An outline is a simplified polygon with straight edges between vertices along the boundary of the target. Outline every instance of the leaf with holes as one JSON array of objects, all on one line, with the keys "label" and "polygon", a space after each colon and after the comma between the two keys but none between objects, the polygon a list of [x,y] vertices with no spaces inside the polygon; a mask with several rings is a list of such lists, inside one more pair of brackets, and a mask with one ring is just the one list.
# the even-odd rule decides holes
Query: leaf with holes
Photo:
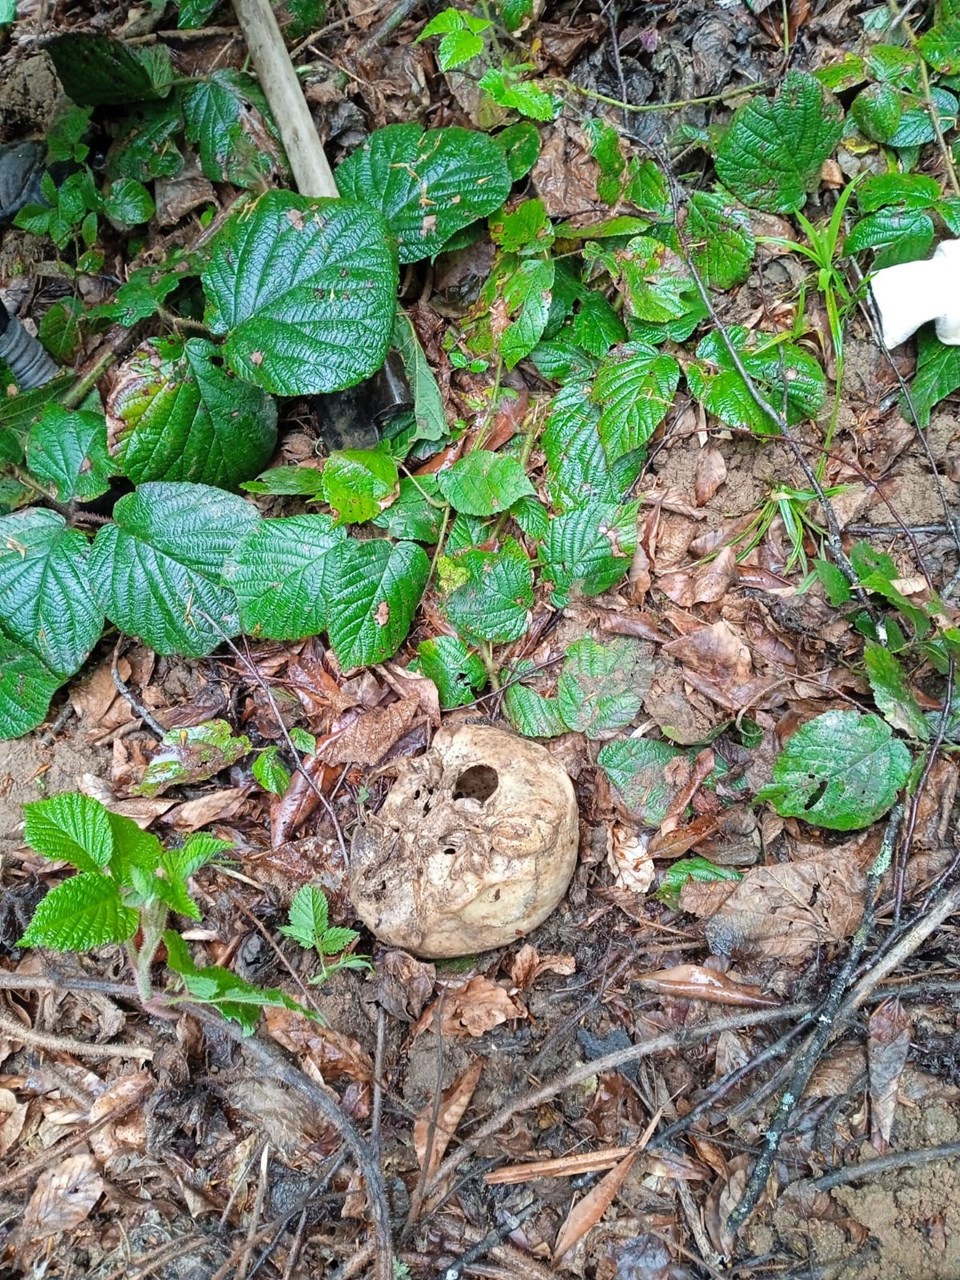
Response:
[{"label": "leaf with holes", "polygon": [[792,70],[784,77],[776,99],[755,98],[737,110],[716,154],[716,171],[721,182],[749,207],[776,213],[791,213],[801,208],[818,181],[823,163],[830,157],[843,131],[843,110],[811,74]]},{"label": "leaf with holes", "polygon": [[556,737],[568,732],[568,727],[560,711],[557,699],[545,697],[536,690],[521,683],[513,683],[506,688],[503,698],[503,711],[510,723],[516,731],[527,737],[546,738]]},{"label": "leaf with holes", "polygon": [[36,507],[0,518],[0,630],[12,641],[33,653],[52,673],[65,678],[77,671],[98,639],[103,626],[103,611],[94,600],[88,541],[79,531],[68,528],[62,515]]},{"label": "leaf with holes", "polygon": [[597,760],[631,813],[648,826],[659,826],[664,819],[679,789],[667,780],[666,769],[671,762],[683,754],[679,749],[665,742],[644,738],[632,738],[608,743],[598,753]]},{"label": "leaf with holes", "polygon": [[375,209],[343,200],[308,199],[283,191],[270,191],[232,216],[217,235],[202,281],[208,301],[206,320],[214,335],[225,335],[223,351],[229,367],[242,378],[276,395],[303,395],[330,392],[350,387],[376,371],[384,361],[393,327],[399,271],[385,225]]},{"label": "leaf with holes", "polygon": [[690,333],[705,311],[694,281],[682,259],[662,242],[646,236],[637,236],[630,240],[624,249],[600,256],[601,262],[611,261],[614,274],[619,273],[628,313],[638,320],[659,324],[683,320]]},{"label": "leaf with holes", "polygon": [[328,593],[335,587],[331,572],[331,552],[344,541],[346,534],[325,514],[261,520],[230,556],[224,566],[223,579],[235,592],[239,605],[240,627],[246,635],[275,640],[295,640],[319,634],[326,626]]},{"label": "leaf with holes", "polygon": [[219,70],[195,83],[184,96],[183,107],[187,140],[198,145],[203,175],[214,182],[230,182],[238,186],[256,189],[276,165],[279,149],[266,125],[269,112],[263,93],[255,80],[241,71]]},{"label": "leaf with holes", "polygon": [[105,493],[117,468],[108,455],[106,421],[101,413],[79,410],[71,412],[56,404],[47,404],[41,417],[30,429],[25,447],[27,465],[33,476],[43,484],[50,485],[58,501],[65,503],[73,501],[87,502]]},{"label": "leaf with holes", "polygon": [[672,405],[680,374],[679,364],[674,357],[642,344],[632,344],[613,350],[600,364],[590,398],[601,408],[598,431],[609,465],[615,464],[625,454],[644,447]]},{"label": "leaf with holes", "polygon": [[442,709],[450,709],[473,702],[477,694],[487,683],[488,676],[482,660],[457,637],[445,635],[421,642],[418,649],[417,670],[436,685]]},{"label": "leaf with holes", "polygon": [[336,450],[329,455],[323,469],[323,496],[336,515],[338,524],[364,523],[380,514],[397,497],[399,482],[397,465],[389,454],[376,450],[358,450]]},{"label": "leaf with holes", "polygon": [[384,661],[395,653],[407,635],[429,575],[430,562],[422,548],[411,542],[401,542],[394,545],[382,540],[359,541],[348,539],[333,550],[331,571],[335,585],[327,604],[327,628],[331,645],[342,667],[347,669]]},{"label": "leaf with holes", "polygon": [[790,737],[774,765],[772,782],[760,790],[757,799],[771,803],[780,815],[804,818],[807,822],[834,830],[855,830],[868,826],[891,808],[910,773],[911,754],[903,743],[893,738],[889,726],[876,716],[855,711],[829,711],[807,722]]},{"label": "leaf with holes", "polygon": [[622,506],[591,501],[551,520],[548,536],[541,550],[544,577],[553,587],[551,600],[559,608],[567,607],[571,594],[597,595],[617,584],[627,574],[636,546],[637,503]]},{"label": "leaf with holes", "polygon": [[394,124],[378,130],[337,168],[336,179],[343,196],[379,209],[398,243],[400,262],[414,262],[438,253],[454,233],[501,207],[513,185],[503,150],[484,133],[457,127],[425,131],[417,124]]},{"label": "leaf with holes", "polygon": [[110,392],[107,407],[114,453],[124,472],[137,484],[157,480],[186,481],[230,489],[258,474],[273,454],[277,437],[277,409],[272,397],[235,376],[225,367],[216,345],[195,337],[186,342],[157,338],[149,340],[124,363]]},{"label": "leaf with holes", "polygon": [[477,516],[489,516],[506,510],[522,497],[534,494],[534,489],[519,461],[515,458],[476,448],[448,469],[438,473],[437,482],[441,493],[454,509],[465,514]]},{"label": "leaf with holes", "polygon": [[746,278],[757,245],[747,212],[721,191],[708,192],[698,191],[690,196],[685,232],[694,263],[708,287],[728,289]]},{"label": "leaf with holes", "polygon": [[140,638],[159,653],[201,657],[240,630],[236,596],[221,580],[226,559],[259,521],[255,509],[240,498],[209,486],[155,481],[120,499],[113,511],[115,523],[99,530],[90,553],[88,574],[107,617],[125,633]]},{"label": "leaf with holes", "polygon": [[[757,390],[775,411],[779,411],[785,400],[788,425],[815,418],[826,398],[826,380],[822,369],[814,357],[794,343],[752,339],[742,327],[732,326],[727,335],[745,371]],[[711,332],[696,348],[696,360],[686,366],[685,373],[691,394],[708,410],[730,426],[747,428],[761,435],[777,434],[777,424],[757,403],[735,364],[722,335]]]},{"label": "leaf with holes", "polygon": [[529,611],[533,605],[533,574],[530,562],[522,547],[513,538],[506,538],[498,552],[470,549],[439,561],[441,583],[446,590],[444,610],[449,621],[466,639],[504,643],[519,639],[526,631]]}]

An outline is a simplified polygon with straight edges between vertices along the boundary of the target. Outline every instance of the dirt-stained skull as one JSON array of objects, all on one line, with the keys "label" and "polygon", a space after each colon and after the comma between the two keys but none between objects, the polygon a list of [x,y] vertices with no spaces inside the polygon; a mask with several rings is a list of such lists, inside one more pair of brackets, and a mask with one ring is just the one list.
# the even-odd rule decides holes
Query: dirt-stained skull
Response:
[{"label": "dirt-stained skull", "polygon": [[349,892],[358,915],[379,939],[425,957],[436,958],[464,955],[506,945],[537,927],[561,901],[575,869],[578,844],[578,812],[571,780],[544,747],[490,726],[467,724],[453,730],[440,729],[425,755],[401,761],[399,774],[380,811],[360,825],[353,841]]}]

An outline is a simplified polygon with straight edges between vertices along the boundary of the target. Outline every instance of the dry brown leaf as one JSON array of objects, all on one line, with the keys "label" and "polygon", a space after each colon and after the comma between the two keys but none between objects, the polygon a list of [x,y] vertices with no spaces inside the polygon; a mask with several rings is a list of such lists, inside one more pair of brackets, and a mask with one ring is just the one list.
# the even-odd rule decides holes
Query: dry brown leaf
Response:
[{"label": "dry brown leaf", "polygon": [[378,765],[394,744],[407,733],[421,709],[419,699],[407,698],[383,707],[377,707],[360,715],[341,732],[331,734],[318,749],[318,756],[328,764],[354,763],[371,766]]},{"label": "dry brown leaf", "polygon": [[[104,737],[118,728],[133,721],[135,717],[132,708],[120,695],[112,674],[111,663],[107,662],[101,665],[70,689],[70,701],[81,723],[90,726],[85,735],[88,742],[93,742]],[[132,673],[131,663],[125,658],[120,658],[117,664],[118,673],[125,684],[130,681]]]},{"label": "dry brown leaf", "polygon": [[115,1121],[91,1132],[89,1139],[92,1150],[102,1165],[121,1151],[143,1151],[146,1147],[146,1120],[143,1107],[146,1098],[156,1090],[157,1082],[152,1075],[144,1071],[138,1071],[115,1079],[90,1107],[89,1120],[92,1125],[116,1112],[122,1112]]},{"label": "dry brown leaf", "polygon": [[909,1014],[904,1011],[899,1001],[895,998],[885,1002],[873,1011],[869,1019],[867,1046],[871,1111],[871,1139],[873,1147],[881,1154],[888,1152],[896,1109],[899,1083],[906,1064],[911,1038],[912,1022]]},{"label": "dry brown leaf", "polygon": [[781,1003],[776,997],[765,994],[756,986],[736,982],[725,975],[707,967],[693,964],[686,964],[641,975],[636,979],[644,989],[677,997],[699,999],[715,1003],[755,1008],[776,1006]]},{"label": "dry brown leaf", "polygon": [[686,569],[665,574],[658,578],[657,585],[673,602],[687,609],[697,603],[711,603],[721,600],[736,579],[737,569],[735,551],[730,547],[722,547],[714,560],[695,570]]},{"label": "dry brown leaf", "polygon": [[436,967],[432,962],[422,961],[403,951],[393,950],[382,955],[376,966],[376,999],[391,1015],[407,1023],[415,1022],[422,1012],[433,991],[436,981]]},{"label": "dry brown leaf", "polygon": [[510,966],[510,975],[514,991],[524,991],[529,989],[539,975],[545,972],[552,972],[565,976],[573,975],[576,971],[576,961],[572,955],[548,954],[541,957],[534,946],[525,942],[513,959]]},{"label": "dry brown leaf", "polygon": [[726,621],[721,620],[710,626],[703,627],[664,646],[664,651],[681,662],[685,668],[695,671],[724,688],[739,686],[747,682],[752,675],[752,662],[749,648]]},{"label": "dry brown leaf", "polygon": [[226,821],[235,817],[250,791],[249,786],[230,788],[224,788],[176,806],[163,816],[163,824],[183,832],[192,832],[218,821]]},{"label": "dry brown leaf", "polygon": [[484,1182],[488,1185],[513,1185],[526,1183],[535,1178],[548,1177],[572,1177],[608,1169],[635,1151],[633,1146],[618,1146],[595,1152],[586,1152],[568,1156],[529,1161],[519,1164],[501,1167],[484,1175]]},{"label": "dry brown leaf", "polygon": [[706,937],[714,954],[763,955],[783,960],[786,964],[799,964],[818,946],[842,941],[854,933],[863,915],[864,876],[848,857],[831,853],[821,858],[748,870],[718,911],[706,924]]},{"label": "dry brown leaf", "polygon": [[656,875],[652,856],[649,850],[650,838],[648,833],[637,834],[617,825],[610,832],[607,862],[616,879],[617,886],[638,896],[646,895]]},{"label": "dry brown leaf", "polygon": [[176,802],[173,798],[159,797],[152,799],[144,797],[135,797],[128,799],[118,799],[112,787],[100,776],[92,774],[83,774],[80,779],[80,788],[83,793],[99,801],[112,811],[129,818],[144,830],[154,821],[172,808]]},{"label": "dry brown leaf", "polygon": [[[426,1031],[435,1031],[438,1035],[457,1038],[478,1037],[504,1022],[528,1016],[526,1010],[501,987],[481,974],[469,979],[463,987],[445,986],[442,996],[424,1011],[413,1029],[414,1037]],[[439,1027],[436,1021],[439,1010]]]},{"label": "dry brown leaf", "polygon": [[709,444],[698,455],[695,482],[695,495],[698,508],[705,506],[725,482],[727,475],[726,464],[720,451],[714,444]]},{"label": "dry brown leaf", "polygon": [[620,1161],[585,1197],[572,1207],[558,1234],[553,1253],[553,1266],[557,1265],[562,1257],[571,1249],[598,1223],[617,1195],[636,1162],[638,1151],[634,1149]]},{"label": "dry brown leaf", "polygon": [[24,1211],[18,1235],[18,1243],[22,1255],[39,1240],[71,1231],[81,1224],[88,1216],[104,1191],[105,1183],[97,1171],[93,1154],[85,1153],[67,1157],[57,1165],[41,1173],[33,1193]]},{"label": "dry brown leaf", "polygon": [[7,1088],[0,1088],[0,1157],[5,1157],[22,1133],[28,1109],[28,1104],[18,1102],[15,1094]]},{"label": "dry brown leaf", "polygon": [[294,1053],[305,1054],[319,1070],[325,1082],[346,1078],[363,1084],[373,1080],[373,1061],[357,1041],[326,1026],[312,1021],[296,1011],[278,1007],[264,1009],[266,1025],[271,1036],[281,1045]]},{"label": "dry brown leaf", "polygon": [[477,1060],[460,1075],[449,1088],[443,1091],[440,1097],[440,1104],[434,1117],[435,1105],[433,1098],[416,1116],[413,1127],[413,1142],[418,1162],[424,1173],[425,1184],[430,1185],[442,1161],[443,1157],[472,1098],[483,1069],[483,1061]]}]

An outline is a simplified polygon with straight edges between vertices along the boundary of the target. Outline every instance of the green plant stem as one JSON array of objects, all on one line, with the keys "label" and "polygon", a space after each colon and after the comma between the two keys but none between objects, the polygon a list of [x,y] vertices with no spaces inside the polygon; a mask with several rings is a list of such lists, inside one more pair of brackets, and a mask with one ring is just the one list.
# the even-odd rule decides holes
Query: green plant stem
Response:
[{"label": "green plant stem", "polygon": [[485,668],[492,691],[499,692],[501,688],[499,671],[493,659],[492,646],[489,641],[484,641],[480,646],[479,652]]},{"label": "green plant stem", "polygon": [[769,87],[769,82],[765,81],[756,82],[734,89],[728,89],[718,94],[673,101],[666,103],[633,104],[583,87],[564,80],[559,82],[567,90],[588,98],[634,113],[648,113],[678,110],[695,105],[706,105],[726,101],[748,93],[763,90]]},{"label": "green plant stem", "polygon": [[61,399],[61,404],[67,409],[71,410],[77,408],[95,386],[106,370],[111,367],[117,357],[116,353],[108,347],[100,356],[92,367],[64,395]]},{"label": "green plant stem", "polygon": [[424,588],[424,596],[433,580],[439,559],[443,552],[445,540],[449,525],[452,509],[450,504],[446,504],[434,554],[431,563],[427,581]]},{"label": "green plant stem", "polygon": [[155,901],[141,908],[141,921],[142,943],[137,949],[132,942],[127,945],[140,998],[146,1005],[153,999],[153,991],[151,977],[151,968],[161,941],[168,914],[166,905]]}]

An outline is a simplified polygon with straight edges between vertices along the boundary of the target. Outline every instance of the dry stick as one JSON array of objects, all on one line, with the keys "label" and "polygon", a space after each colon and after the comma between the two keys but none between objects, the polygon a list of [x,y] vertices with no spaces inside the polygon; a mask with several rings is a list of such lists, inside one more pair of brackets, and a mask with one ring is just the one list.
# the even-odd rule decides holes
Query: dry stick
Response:
[{"label": "dry stick", "polygon": [[[0,1031],[9,1038],[41,1049],[95,1059],[126,1058],[144,1061],[152,1059],[154,1050],[138,1045],[97,1044],[49,1033],[40,1032],[24,1026],[11,1016],[0,1009]],[[33,985],[31,980],[27,985]]]},{"label": "dry stick", "polygon": [[764,1137],[764,1148],[754,1165],[742,1197],[728,1218],[728,1230],[734,1234],[756,1208],[765,1188],[783,1136],[815,1068],[836,1028],[841,1005],[857,964],[869,940],[875,921],[877,897],[881,881],[889,866],[903,815],[902,804],[893,807],[887,823],[881,847],[867,875],[863,916],[844,963],[834,979],[818,1013],[816,1028],[799,1052],[787,1089],[782,1094]]},{"label": "dry stick", "polygon": [[299,192],[305,196],[338,198],[339,193],[294,69],[286,50],[278,24],[267,0],[233,0],[235,11],[262,88],[281,136]]},{"label": "dry stick", "polygon": [[[691,1046],[726,1030],[739,1030],[804,1016],[812,1010],[810,1003],[797,1003],[784,1006],[778,1009],[758,1011],[710,1021],[694,1029],[664,1034],[578,1065],[529,1093],[519,1096],[502,1107],[443,1162],[431,1182],[430,1189],[441,1186],[487,1139],[493,1137],[518,1113],[534,1108],[592,1077],[638,1060],[663,1052]],[[432,1199],[423,1206],[427,1214],[435,1207]]]},{"label": "dry stick", "polygon": [[892,1154],[840,1169],[816,1179],[810,1184],[816,1189],[825,1191],[864,1178],[874,1178],[885,1172],[960,1157],[960,1141],[937,1146]]},{"label": "dry stick", "polygon": [[357,58],[361,60],[367,57],[388,38],[419,5],[420,0],[400,0],[391,12],[370,34],[361,44],[357,51]]}]

